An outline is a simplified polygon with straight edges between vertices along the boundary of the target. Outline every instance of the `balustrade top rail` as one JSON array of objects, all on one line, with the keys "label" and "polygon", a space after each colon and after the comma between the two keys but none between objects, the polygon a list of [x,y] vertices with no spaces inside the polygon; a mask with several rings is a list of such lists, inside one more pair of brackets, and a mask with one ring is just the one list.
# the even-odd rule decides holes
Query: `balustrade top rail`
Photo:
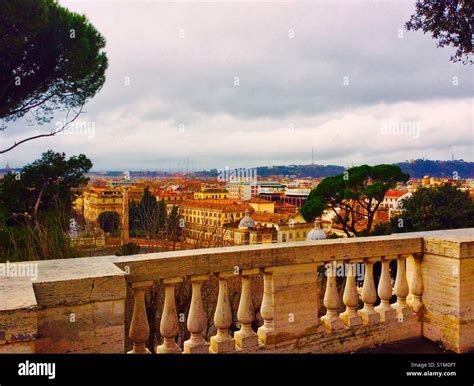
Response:
[{"label": "balustrade top rail", "polygon": [[127,273],[127,282],[135,282],[164,279],[174,277],[181,277],[234,271],[236,267],[240,270],[298,264],[313,263],[321,263],[329,261],[344,261],[349,260],[353,262],[375,257],[422,253],[423,249],[423,238],[414,234],[354,238],[346,239],[332,239],[316,241],[290,242],[286,243],[200,249],[157,253],[119,257],[111,257],[112,262]]}]

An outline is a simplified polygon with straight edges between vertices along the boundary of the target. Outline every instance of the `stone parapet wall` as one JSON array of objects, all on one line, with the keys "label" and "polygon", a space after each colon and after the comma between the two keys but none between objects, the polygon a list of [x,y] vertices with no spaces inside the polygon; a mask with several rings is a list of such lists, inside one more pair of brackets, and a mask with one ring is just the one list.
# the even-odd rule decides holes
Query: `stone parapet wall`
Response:
[{"label": "stone parapet wall", "polygon": [[90,258],[28,262],[36,265],[36,279],[7,277],[0,278],[0,333],[6,337],[0,344],[0,352],[26,352],[49,353],[86,352],[124,352],[125,325],[125,310],[126,284],[124,273],[111,262],[109,258],[96,257]]},{"label": "stone parapet wall", "polygon": [[330,333],[322,328],[319,329],[318,333],[287,341],[282,342],[268,349],[272,352],[285,353],[349,353],[389,343],[419,338],[422,336],[422,323],[415,317],[403,322],[394,321],[390,323],[380,323],[373,325],[362,325],[349,329],[344,329],[336,331]]},{"label": "stone parapet wall", "polygon": [[427,232],[423,234],[425,251],[422,261],[422,272],[424,287],[422,299],[423,305],[423,335],[429,339],[435,341],[456,352],[465,352],[474,350],[474,231],[470,229],[456,231],[448,231]]},{"label": "stone parapet wall", "polygon": [[[37,278],[0,276],[0,352],[85,353],[124,352],[129,327],[125,321],[132,319],[125,307],[125,298],[134,294],[135,305],[130,335],[136,351],[144,350],[149,330],[145,314],[145,294],[154,282],[161,281],[168,289],[168,294],[173,294],[173,286],[185,278],[192,278],[194,307],[188,316],[187,327],[197,333],[187,347],[189,352],[214,352],[351,352],[377,345],[424,336],[457,352],[474,351],[474,228],[365,238],[331,240],[191,250],[118,257],[114,256],[29,262],[37,267]],[[247,275],[264,272],[264,292],[261,313],[265,323],[256,331],[247,328],[232,335],[227,331],[230,321],[236,310],[230,310],[226,282],[230,275],[237,274],[243,282]],[[328,277],[326,287],[321,287],[316,275],[319,266],[330,263],[336,266],[356,262],[366,267],[364,286],[357,291],[345,281],[346,292],[342,299],[336,289],[336,279]],[[219,297],[214,321],[220,332],[208,343],[198,338],[202,322],[200,283],[206,281],[210,274],[219,277]],[[182,348],[174,344],[176,311],[173,298],[168,297],[160,326],[166,340],[158,352],[181,352]],[[399,273],[393,287],[387,275],[378,289],[371,273],[374,262],[397,260]],[[249,288],[245,286],[244,301],[238,314],[243,323],[249,323]],[[354,290],[364,307],[346,315],[339,314],[341,309],[352,307]],[[389,299],[393,291],[397,296],[397,303],[373,310],[376,299]],[[323,305],[327,314],[320,319],[317,314]],[[417,297],[421,302],[419,307],[415,306]]]}]

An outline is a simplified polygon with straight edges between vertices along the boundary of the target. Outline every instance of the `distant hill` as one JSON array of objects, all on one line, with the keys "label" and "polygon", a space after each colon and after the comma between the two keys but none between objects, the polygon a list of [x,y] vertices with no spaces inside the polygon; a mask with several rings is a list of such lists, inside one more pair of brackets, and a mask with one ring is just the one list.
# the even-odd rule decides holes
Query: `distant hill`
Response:
[{"label": "distant hill", "polygon": [[344,167],[335,165],[321,165],[311,164],[309,165],[291,165],[285,166],[283,165],[267,167],[257,167],[257,175],[263,177],[268,177],[274,175],[290,176],[294,176],[298,178],[307,177],[326,177],[336,175],[342,173],[345,169]]},{"label": "distant hill", "polygon": [[409,174],[413,178],[421,178],[426,175],[437,177],[448,177],[453,178],[455,171],[460,179],[467,178],[474,178],[474,162],[468,162],[461,160],[444,161],[436,160],[426,160],[418,159],[413,161],[396,163],[405,172]]},{"label": "distant hill", "polygon": [[[403,171],[409,174],[413,178],[421,178],[426,175],[433,177],[453,177],[455,171],[460,178],[474,178],[474,162],[468,162],[461,160],[446,161],[418,159],[414,160],[396,163]],[[257,167],[257,174],[259,177],[282,176],[290,176],[298,178],[309,177],[318,178],[332,176],[342,173],[346,168],[341,166],[333,165],[316,165],[310,164],[308,165],[291,165],[263,166]],[[208,171],[199,171],[192,174],[196,177],[217,177],[219,173],[215,168]]]},{"label": "distant hill", "polygon": [[[307,177],[326,177],[342,173],[345,169],[344,167],[333,165],[319,165],[311,164],[309,165],[289,165],[267,166],[263,166],[257,167],[257,174],[259,177],[282,176],[290,176],[298,178]],[[208,178],[217,177],[220,172],[216,169],[198,171],[193,173],[193,177],[204,177]]]}]

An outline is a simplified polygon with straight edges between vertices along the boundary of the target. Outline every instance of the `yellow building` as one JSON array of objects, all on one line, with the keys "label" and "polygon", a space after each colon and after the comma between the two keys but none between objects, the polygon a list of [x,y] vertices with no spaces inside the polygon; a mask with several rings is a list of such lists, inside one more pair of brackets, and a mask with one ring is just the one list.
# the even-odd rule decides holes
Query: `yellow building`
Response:
[{"label": "yellow building", "polygon": [[252,214],[252,218],[257,226],[259,225],[265,227],[274,227],[277,232],[277,242],[281,242],[304,241],[309,231],[313,228],[313,224],[307,223],[300,213],[289,214],[273,213],[256,212]]},{"label": "yellow building", "polygon": [[246,210],[252,210],[250,205],[237,202],[234,200],[218,199],[216,200],[192,200],[184,202],[181,207],[182,212],[182,216],[185,222],[185,226],[183,230],[185,241],[190,244],[197,244],[202,247],[227,245],[226,241],[229,237],[229,231],[224,225],[231,224],[244,217]]},{"label": "yellow building", "polygon": [[182,204],[182,214],[186,224],[207,225],[222,225],[240,220],[245,214],[245,210],[253,211],[251,206],[234,200],[224,199],[218,200],[191,200],[187,201]]},{"label": "yellow building", "polygon": [[214,246],[248,244],[267,243],[276,242],[276,229],[269,227],[243,227],[240,221],[250,213],[254,211],[252,207],[248,204],[233,200],[225,199],[215,199],[213,200],[194,200],[186,201],[181,207],[181,213],[185,223],[184,231],[185,241],[191,244],[198,244],[203,247]]},{"label": "yellow building", "polygon": [[254,210],[255,212],[274,213],[275,211],[275,202],[256,197],[246,201]]},{"label": "yellow building", "polygon": [[85,220],[92,222],[96,222],[101,212],[113,211],[118,213],[120,217],[122,216],[123,202],[123,193],[121,189],[105,188],[92,188],[83,193],[83,211]]},{"label": "yellow building", "polygon": [[[100,213],[108,211],[113,211],[118,213],[121,218],[123,207],[123,190],[119,187],[107,187],[105,188],[91,188],[83,193],[82,198],[78,198],[74,204],[79,208],[82,204],[84,217],[87,221],[96,222]],[[170,207],[177,205],[192,197],[192,193],[168,191],[159,190],[155,192],[151,192],[159,203],[162,199]],[[129,202],[139,203],[143,196],[145,187],[139,185],[137,186],[133,185],[128,188]]]},{"label": "yellow building", "polygon": [[84,210],[84,200],[82,195],[80,195],[74,200],[73,205],[73,209],[76,213],[81,214],[83,214]]},{"label": "yellow building", "polygon": [[200,190],[201,191],[195,192],[194,193],[194,199],[196,200],[211,199],[228,199],[229,197],[229,191],[221,187],[205,187]]},{"label": "yellow building", "polygon": [[159,202],[163,200],[167,206],[174,205],[180,205],[180,203],[193,198],[193,193],[189,192],[161,191],[156,192],[155,195],[157,201]]}]

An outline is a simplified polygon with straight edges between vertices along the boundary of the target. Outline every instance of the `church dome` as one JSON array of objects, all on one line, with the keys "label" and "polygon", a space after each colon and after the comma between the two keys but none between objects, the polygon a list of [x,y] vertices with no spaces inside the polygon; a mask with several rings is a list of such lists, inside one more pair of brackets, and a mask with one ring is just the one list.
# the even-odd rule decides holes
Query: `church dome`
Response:
[{"label": "church dome", "polygon": [[315,221],[315,225],[313,229],[312,230],[308,232],[306,239],[307,241],[316,240],[322,240],[327,238],[327,236],[323,229],[321,225],[322,223],[321,219],[318,217]]},{"label": "church dome", "polygon": [[253,219],[250,217],[249,212],[247,209],[245,212],[245,216],[240,220],[238,228],[241,229],[246,229],[253,228],[255,227],[255,223]]}]

